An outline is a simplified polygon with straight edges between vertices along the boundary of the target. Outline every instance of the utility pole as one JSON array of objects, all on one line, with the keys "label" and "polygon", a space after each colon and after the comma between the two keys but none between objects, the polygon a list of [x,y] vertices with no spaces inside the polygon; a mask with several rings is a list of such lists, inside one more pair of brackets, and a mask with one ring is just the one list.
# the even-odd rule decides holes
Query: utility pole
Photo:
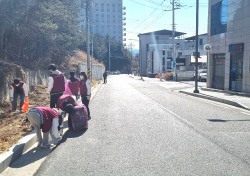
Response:
[{"label": "utility pole", "polygon": [[175,11],[176,9],[180,9],[181,6],[180,3],[177,3],[177,0],[173,0],[171,1],[172,7],[172,50],[173,66],[173,79],[176,80],[176,54],[175,39]]},{"label": "utility pole", "polygon": [[199,0],[196,0],[196,32],[195,43],[196,41],[195,51],[193,55],[195,56],[195,90],[192,92],[197,93],[199,93],[198,86],[198,58],[200,57],[200,53],[198,51],[198,41],[199,37],[198,34],[199,18]]},{"label": "utility pole", "polygon": [[108,34],[108,46],[109,54],[108,52],[109,62],[109,73],[111,71],[110,68],[111,70],[111,65],[110,52],[110,36]]},{"label": "utility pole", "polygon": [[175,50],[175,0],[172,0],[172,49],[173,53],[172,51],[173,65],[173,79],[176,80],[176,65]]},{"label": "utility pole", "polygon": [[92,0],[86,0],[86,23],[87,39],[87,74],[88,78],[91,78],[91,74],[90,59],[90,17],[91,5],[92,1],[91,3]]},{"label": "utility pole", "polygon": [[92,29],[92,34],[91,47],[91,82],[92,80],[92,76],[93,74],[92,75],[93,67],[93,61],[94,57],[93,52],[93,44],[94,36],[93,31]]}]

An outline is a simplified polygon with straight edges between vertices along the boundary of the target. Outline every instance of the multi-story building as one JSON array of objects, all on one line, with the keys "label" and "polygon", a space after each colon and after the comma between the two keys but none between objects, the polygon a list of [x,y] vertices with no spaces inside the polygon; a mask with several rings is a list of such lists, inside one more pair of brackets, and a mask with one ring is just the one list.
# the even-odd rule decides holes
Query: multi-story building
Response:
[{"label": "multi-story building", "polygon": [[[158,52],[158,51],[162,52],[164,51],[160,51],[165,49],[166,53],[166,55],[170,53],[172,49],[168,46],[170,44],[171,46],[172,42],[172,31],[168,30],[159,30],[161,31],[157,31],[146,33],[140,34],[138,35],[139,39],[140,60],[140,73],[145,76],[149,73],[151,73],[155,72],[153,68],[154,68],[155,61],[156,62],[160,63],[160,61],[157,61],[157,57],[156,60],[154,56],[154,52]],[[176,30],[175,35],[176,38],[174,43],[179,44],[185,40],[180,38],[186,33],[178,32]],[[171,61],[172,57],[168,56],[166,56],[166,63],[172,62]],[[161,53],[160,59],[164,58],[163,57]],[[159,56],[159,53],[155,55]],[[165,66],[169,68],[171,66]]]},{"label": "multi-story building", "polygon": [[[138,35],[140,40],[140,67],[142,75],[146,75],[149,73],[163,73],[167,71],[173,71],[173,68],[176,68],[177,71],[187,71],[194,70],[194,56],[192,56],[195,49],[195,36],[187,38],[182,37],[185,33],[180,32],[176,32],[175,42],[174,40],[175,46],[175,63],[173,57],[173,48],[172,31],[166,30],[160,30],[162,31],[157,31]],[[206,62],[207,58],[206,53],[203,48],[207,41],[207,34],[199,35],[199,40],[198,44],[199,44],[198,48],[201,56],[198,60],[200,68],[206,68]]]},{"label": "multi-story building", "polygon": [[91,16],[92,16],[90,24],[92,29],[92,32],[95,33],[105,36],[106,35],[108,35],[113,38],[117,41],[122,43],[123,41],[123,36],[126,35],[125,32],[125,26],[124,28],[126,17],[125,18],[126,13],[125,11],[126,9],[127,8],[123,7],[123,1],[121,0],[104,0],[106,1],[100,0],[92,0],[91,12]]},{"label": "multi-story building", "polygon": [[208,43],[210,44],[210,48],[208,62],[208,75],[207,86],[212,88],[229,90],[234,91],[250,92],[250,24],[250,15],[249,11],[250,5],[250,0],[209,0],[208,31]]},{"label": "multi-story building", "polygon": [[[126,11],[125,13],[126,8],[122,6],[124,5],[122,0],[86,0],[84,1],[79,1],[79,3],[81,7],[81,11],[79,15],[81,19],[81,28],[86,29],[87,18],[85,17],[88,17],[90,31],[95,34],[99,34],[103,36],[109,35],[110,37],[115,39],[117,41],[122,43],[123,41],[124,36],[126,36],[126,27],[125,29],[126,21]],[[88,10],[88,13],[86,13],[86,10]],[[89,3],[87,6],[87,2]],[[88,14],[87,16],[85,15]]]}]

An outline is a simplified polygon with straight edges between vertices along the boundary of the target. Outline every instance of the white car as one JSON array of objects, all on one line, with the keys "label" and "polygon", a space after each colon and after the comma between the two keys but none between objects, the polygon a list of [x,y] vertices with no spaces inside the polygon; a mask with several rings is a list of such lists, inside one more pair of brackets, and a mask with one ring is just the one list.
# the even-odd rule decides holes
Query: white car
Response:
[{"label": "white car", "polygon": [[201,69],[199,70],[198,71],[198,81],[202,82],[203,81],[207,81],[207,69]]}]

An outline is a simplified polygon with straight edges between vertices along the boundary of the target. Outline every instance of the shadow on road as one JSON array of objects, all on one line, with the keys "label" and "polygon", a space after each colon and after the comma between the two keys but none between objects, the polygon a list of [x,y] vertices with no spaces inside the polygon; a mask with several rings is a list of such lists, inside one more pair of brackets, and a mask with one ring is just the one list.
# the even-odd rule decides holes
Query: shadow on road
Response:
[{"label": "shadow on road", "polygon": [[64,134],[62,140],[59,142],[58,143],[52,150],[51,152],[55,150],[59,145],[67,141],[68,138],[75,138],[80,136],[84,134],[87,130],[88,129],[85,129],[79,132],[76,132],[71,130],[67,130]]},{"label": "shadow on road", "polygon": [[213,122],[232,122],[230,121],[234,122],[233,121],[235,122],[240,121],[238,122],[243,121],[250,121],[250,119],[248,120],[249,119],[241,120],[230,120],[216,119],[207,119],[208,121]]},{"label": "shadow on road", "polygon": [[76,132],[68,130],[64,133],[62,140],[54,147],[49,149],[42,149],[38,147],[36,147],[32,149],[26,153],[21,156],[22,158],[26,158],[24,159],[18,159],[12,163],[11,163],[9,167],[14,168],[21,168],[28,165],[33,163],[45,157],[46,157],[57,148],[60,144],[64,142],[69,138],[75,138],[80,136],[84,134],[87,130],[88,129],[85,129],[79,132]]},{"label": "shadow on road", "polygon": [[25,158],[25,160],[21,159],[19,160],[14,161],[16,162],[11,163],[9,167],[14,168],[20,168],[35,162],[36,161],[37,161],[47,156],[52,150],[53,149],[42,149],[37,147],[35,148],[34,148],[29,151],[21,156],[23,158]]}]

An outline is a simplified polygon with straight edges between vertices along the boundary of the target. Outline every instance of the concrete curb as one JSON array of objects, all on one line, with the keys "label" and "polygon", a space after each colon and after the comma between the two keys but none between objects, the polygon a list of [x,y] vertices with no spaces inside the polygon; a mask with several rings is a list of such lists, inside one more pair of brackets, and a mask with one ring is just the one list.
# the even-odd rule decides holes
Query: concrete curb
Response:
[{"label": "concrete curb", "polygon": [[201,90],[207,91],[214,92],[226,93],[227,94],[240,96],[245,97],[250,97],[250,94],[248,93],[236,92],[227,90],[223,90],[210,88],[201,87]]},{"label": "concrete curb", "polygon": [[207,95],[199,93],[193,93],[185,91],[178,91],[181,93],[197,97],[206,99],[222,103],[226,104],[240,108],[248,110],[250,110],[250,109],[241,104],[234,101],[232,101],[220,98]]},{"label": "concrete curb", "polygon": [[[13,162],[20,157],[37,142],[37,139],[36,134],[34,129],[33,131],[28,134],[22,138],[15,144],[5,152],[4,151],[1,155],[0,153],[0,174]],[[98,86],[101,82],[100,80],[93,88],[93,92],[90,93],[92,94],[91,101],[95,95],[95,94],[99,91],[95,89],[99,89],[100,86]]]},{"label": "concrete curb", "polygon": [[21,156],[31,147],[36,143],[37,139],[36,135],[33,130],[32,132],[25,136],[16,143],[18,144],[13,145],[9,150],[5,152],[0,155],[0,173],[2,173],[10,164],[10,163],[14,161]]}]

